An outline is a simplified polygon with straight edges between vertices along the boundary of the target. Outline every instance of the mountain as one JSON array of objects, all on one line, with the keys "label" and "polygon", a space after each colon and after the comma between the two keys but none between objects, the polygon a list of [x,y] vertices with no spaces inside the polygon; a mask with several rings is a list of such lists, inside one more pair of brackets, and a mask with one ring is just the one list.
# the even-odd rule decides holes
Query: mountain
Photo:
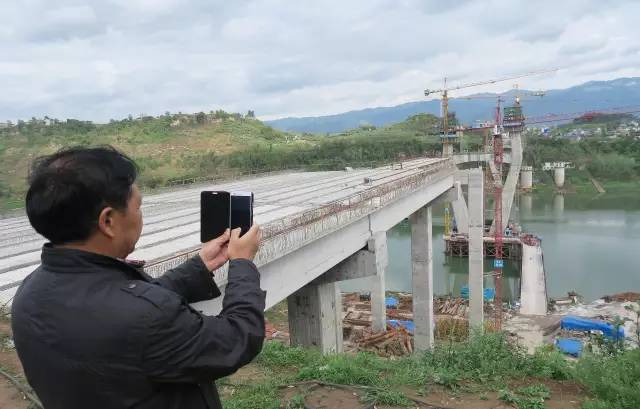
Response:
[{"label": "mountain", "polygon": [[[529,97],[522,100],[526,115],[530,117],[552,113],[577,112],[635,105],[640,105],[640,77],[622,78],[606,81],[593,81],[565,89],[549,90],[544,97]],[[331,133],[340,132],[366,124],[381,126],[399,122],[414,114],[423,113],[440,114],[440,100],[412,102],[390,107],[370,108],[325,116],[296,118],[292,117],[273,120],[265,122],[277,129],[296,132]],[[492,119],[496,101],[492,99],[450,99],[450,110],[455,111],[459,120],[466,124],[471,124],[475,121]],[[514,96],[516,91],[510,91],[501,95]],[[475,95],[490,96],[497,96],[497,94],[485,93]],[[531,91],[521,90],[523,94]]]}]

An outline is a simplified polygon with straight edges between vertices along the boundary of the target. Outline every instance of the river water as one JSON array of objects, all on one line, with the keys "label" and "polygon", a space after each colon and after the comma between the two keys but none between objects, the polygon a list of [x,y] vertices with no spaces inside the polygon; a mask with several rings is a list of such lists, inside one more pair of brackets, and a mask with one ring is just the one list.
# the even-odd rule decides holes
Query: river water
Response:
[{"label": "river water", "polygon": [[[549,297],[565,296],[568,291],[576,291],[589,301],[611,293],[627,291],[640,291],[640,194],[619,195],[606,194],[598,196],[587,194],[537,194],[533,195],[522,195],[516,199],[517,209],[515,213],[525,231],[541,236]],[[442,219],[442,209],[434,209],[433,244],[434,290],[436,295],[450,294],[458,296],[462,287],[467,284],[468,270],[468,258],[445,257],[444,250]],[[389,262],[386,278],[387,289],[393,291],[411,291],[410,226],[406,220],[388,232]],[[505,299],[515,299],[519,293],[520,279],[519,262],[506,261],[503,284]],[[367,291],[367,280],[353,280],[340,284],[343,291]],[[491,271],[492,260],[485,260],[485,271]],[[493,287],[492,278],[486,278],[484,286]]]}]

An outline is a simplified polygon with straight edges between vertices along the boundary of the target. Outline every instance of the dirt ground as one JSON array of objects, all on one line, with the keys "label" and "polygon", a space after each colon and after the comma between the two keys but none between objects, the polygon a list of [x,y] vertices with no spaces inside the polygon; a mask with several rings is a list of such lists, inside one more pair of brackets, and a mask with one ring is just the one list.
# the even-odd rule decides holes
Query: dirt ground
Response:
[{"label": "dirt ground", "polygon": [[[515,407],[498,399],[498,392],[477,393],[469,392],[456,392],[442,388],[432,388],[429,393],[419,397],[414,391],[406,390],[406,395],[417,400],[414,408],[427,409],[511,409]],[[305,403],[309,409],[331,408],[350,409],[394,409],[398,406],[372,405],[361,402],[362,391],[355,389],[320,386],[310,387],[306,385],[287,389],[282,396],[285,401],[297,394],[305,395]],[[545,407],[549,409],[579,409],[584,398],[583,393],[577,385],[571,383],[551,382],[542,382],[536,381],[536,383],[544,383],[551,391],[551,398],[545,401]]]},{"label": "dirt ground", "polygon": [[[15,349],[9,348],[6,344],[6,340],[11,338],[11,331],[10,324],[6,321],[0,321],[0,368],[8,372],[13,375],[23,376],[22,368]],[[27,409],[29,406],[29,402],[19,390],[4,376],[0,376],[0,409]]]}]

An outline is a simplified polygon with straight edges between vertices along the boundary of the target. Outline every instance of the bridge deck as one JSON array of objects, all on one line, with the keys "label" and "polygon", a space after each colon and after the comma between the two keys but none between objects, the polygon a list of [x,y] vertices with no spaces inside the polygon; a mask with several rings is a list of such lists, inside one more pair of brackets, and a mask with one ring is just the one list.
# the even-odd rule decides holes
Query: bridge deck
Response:
[{"label": "bridge deck", "polygon": [[[136,250],[130,257],[149,261],[147,271],[151,274],[159,274],[182,261],[199,247],[199,196],[201,190],[249,190],[255,192],[255,221],[263,225],[265,245],[259,254],[257,261],[258,265],[267,263],[324,234],[365,215],[373,209],[395,199],[408,190],[426,182],[427,175],[446,167],[451,172],[452,163],[446,159],[419,159],[398,164],[372,169],[357,169],[352,171],[298,172],[266,176],[213,185],[202,185],[169,192],[145,196],[143,200],[144,228]],[[40,249],[45,241],[30,226],[25,215],[0,219],[0,304],[10,300],[22,280],[37,267],[40,261]],[[304,225],[313,225],[312,229],[299,230]]]}]

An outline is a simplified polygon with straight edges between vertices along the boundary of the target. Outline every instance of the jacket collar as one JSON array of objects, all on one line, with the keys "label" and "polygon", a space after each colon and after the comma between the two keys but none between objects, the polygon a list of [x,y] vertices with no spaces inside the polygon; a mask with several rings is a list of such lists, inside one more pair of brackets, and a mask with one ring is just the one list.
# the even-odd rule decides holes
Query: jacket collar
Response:
[{"label": "jacket collar", "polygon": [[112,257],[86,251],[61,247],[55,247],[50,243],[46,243],[43,247],[41,257],[43,266],[53,271],[63,273],[86,273],[97,272],[103,269],[115,270],[124,273],[131,278],[149,280],[150,278],[141,268]]}]

